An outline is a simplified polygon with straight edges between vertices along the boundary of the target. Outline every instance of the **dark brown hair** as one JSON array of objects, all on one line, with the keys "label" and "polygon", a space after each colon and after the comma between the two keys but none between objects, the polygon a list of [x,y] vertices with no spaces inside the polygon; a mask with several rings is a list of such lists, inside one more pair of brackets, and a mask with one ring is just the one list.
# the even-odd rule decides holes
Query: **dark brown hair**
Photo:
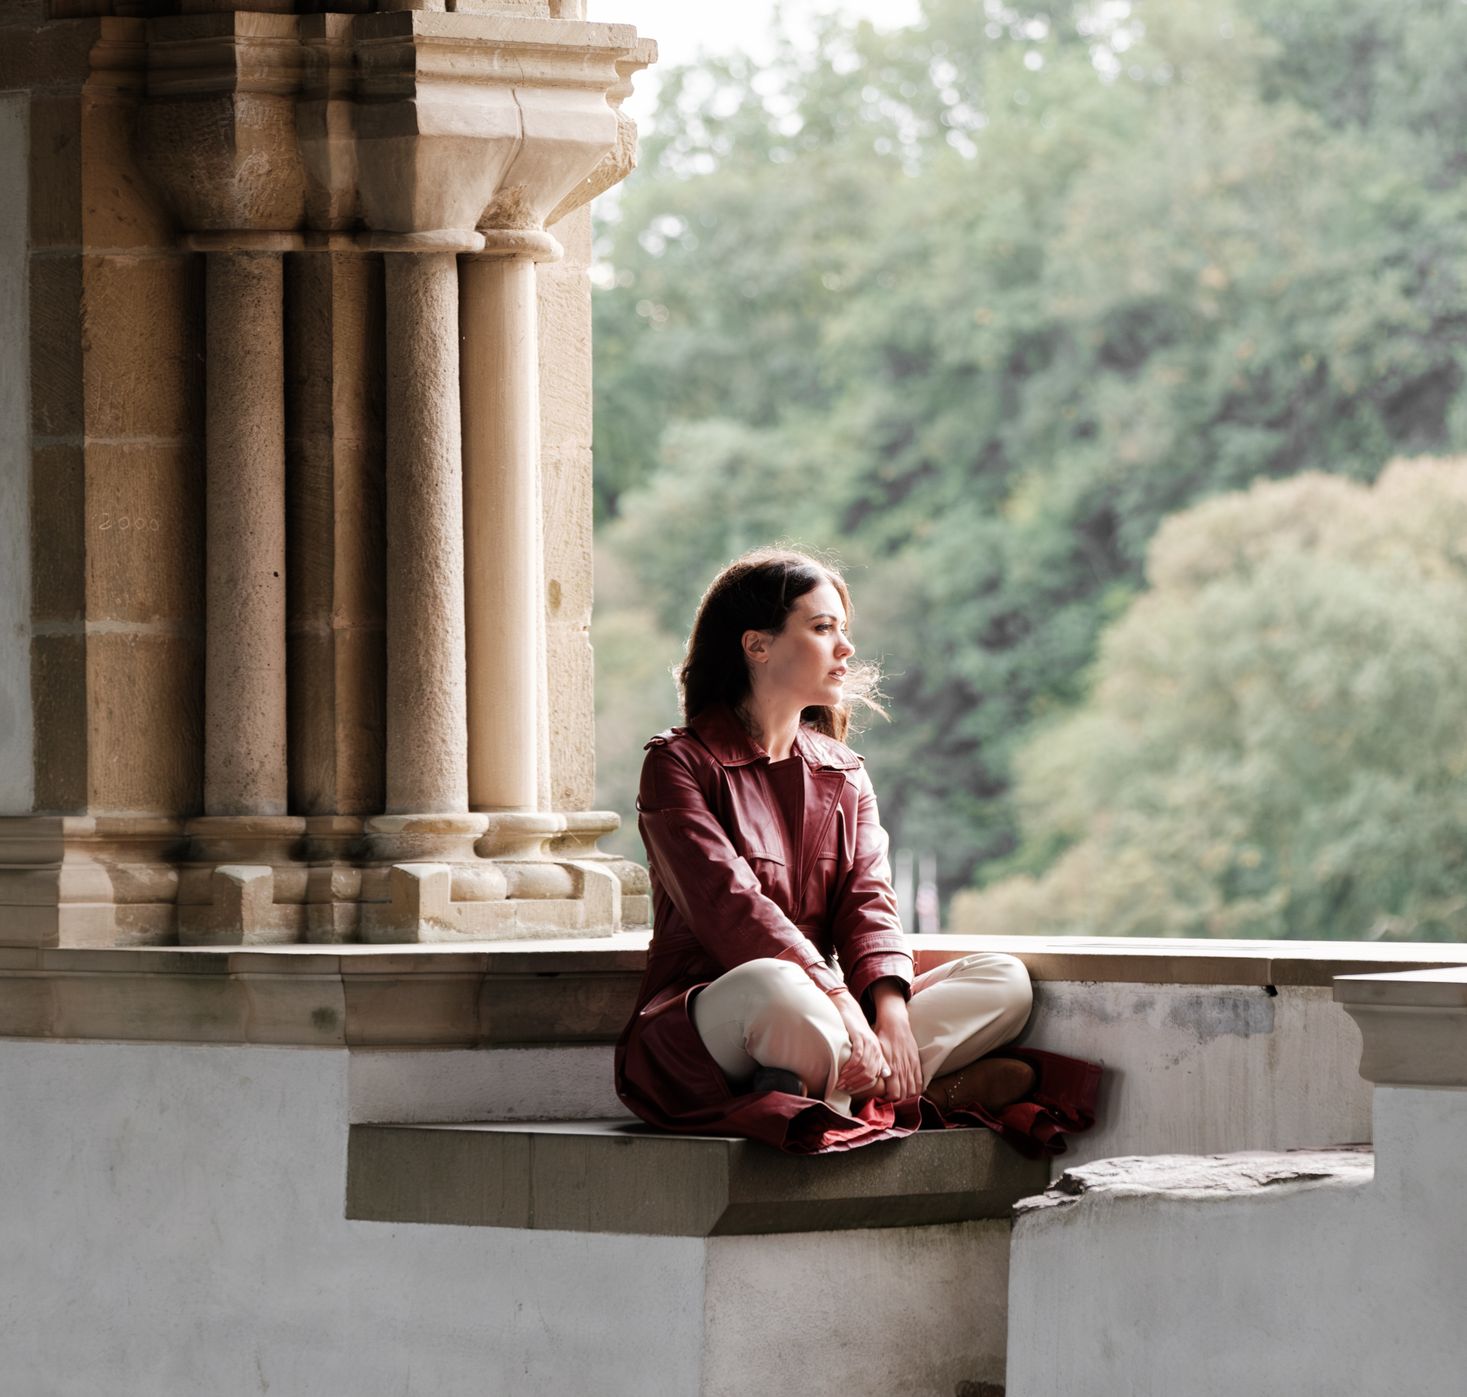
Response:
[{"label": "dark brown hair", "polygon": [[[723,568],[703,594],[677,678],[685,721],[721,701],[737,712],[751,691],[751,678],[742,645],[743,633],[749,629],[780,633],[798,598],[827,580],[836,588],[850,624],[854,612],[845,580],[834,567],[798,551],[776,547],[751,550]],[[800,720],[838,740],[845,739],[856,707],[886,716],[877,699],[880,670],[873,664],[849,660],[843,703],[804,708]]]}]

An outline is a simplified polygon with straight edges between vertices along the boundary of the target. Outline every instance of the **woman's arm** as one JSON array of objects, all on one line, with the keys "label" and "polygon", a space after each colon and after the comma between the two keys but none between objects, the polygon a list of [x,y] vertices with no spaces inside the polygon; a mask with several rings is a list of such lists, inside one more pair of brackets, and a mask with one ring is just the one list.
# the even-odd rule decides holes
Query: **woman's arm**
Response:
[{"label": "woman's arm", "polygon": [[868,992],[880,980],[892,979],[905,999],[913,976],[913,958],[901,925],[888,859],[888,838],[880,823],[875,793],[864,766],[856,773],[859,793],[855,833],[855,847],[851,870],[835,897],[831,921],[833,940],[849,987],[856,998],[869,1000]]},{"label": "woman's arm", "polygon": [[749,864],[735,849],[707,802],[696,776],[671,744],[653,743],[644,762],[638,802],[639,827],[662,886],[703,948],[725,969],[764,957],[784,958],[801,965],[817,987],[830,994],[843,988],[839,975],[824,961],[814,944],[765,893]]}]

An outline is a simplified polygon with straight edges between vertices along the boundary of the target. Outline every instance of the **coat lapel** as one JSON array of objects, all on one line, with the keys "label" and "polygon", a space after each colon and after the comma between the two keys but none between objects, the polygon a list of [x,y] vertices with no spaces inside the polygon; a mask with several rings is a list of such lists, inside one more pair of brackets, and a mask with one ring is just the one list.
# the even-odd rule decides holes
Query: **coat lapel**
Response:
[{"label": "coat lapel", "polygon": [[804,759],[803,767],[805,794],[803,819],[795,887],[802,916],[805,908],[809,881],[817,869],[821,852],[829,847],[831,826],[848,784],[846,771],[859,766],[859,760],[843,746],[810,729],[802,728],[796,740],[796,749]]},{"label": "coat lapel", "polygon": [[[803,804],[800,834],[794,849],[787,851],[793,861],[791,886],[795,900],[794,917],[798,919],[804,915],[808,882],[817,869],[820,854],[827,846],[833,821],[848,783],[847,772],[859,768],[860,759],[842,744],[810,728],[802,726],[795,740],[794,751],[802,758]],[[768,754],[748,733],[727,705],[714,705],[690,720],[689,725],[720,764],[726,767],[740,767],[768,759]]]}]

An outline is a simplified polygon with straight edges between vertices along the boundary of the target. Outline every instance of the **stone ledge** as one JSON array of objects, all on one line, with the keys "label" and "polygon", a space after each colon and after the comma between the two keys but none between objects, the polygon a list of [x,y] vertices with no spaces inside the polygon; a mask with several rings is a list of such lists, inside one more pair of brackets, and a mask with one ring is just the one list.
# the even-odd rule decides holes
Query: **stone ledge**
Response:
[{"label": "stone ledge", "polygon": [[[648,933],[638,930],[606,937],[427,945],[290,945],[275,947],[0,948],[0,1036],[352,1047],[472,1047],[613,1042],[630,1012],[644,965]],[[1022,958],[1036,982],[1301,987],[1328,986],[1337,975],[1363,971],[1394,972],[1432,965],[1440,975],[1467,964],[1467,946],[1360,947],[1346,944],[1085,940],[930,936],[913,938],[919,971],[974,951],[1006,952]]]},{"label": "stone ledge", "polygon": [[1334,998],[1358,1024],[1364,1042],[1360,1072],[1367,1081],[1384,1086],[1467,1088],[1467,967],[1458,966],[1373,975],[1344,975],[1335,981]]},{"label": "stone ledge", "polygon": [[974,951],[1002,951],[1022,958],[1034,981],[1092,981],[1110,983],[1329,987],[1339,975],[1390,972],[1467,965],[1467,944],[1434,944],[1139,938],[1046,938],[945,935],[913,937],[920,971]]},{"label": "stone ledge", "polygon": [[1183,1200],[1190,1202],[1216,1202],[1262,1195],[1271,1197],[1324,1186],[1355,1187],[1370,1183],[1374,1175],[1374,1152],[1369,1146],[1352,1145],[1318,1149],[1237,1152],[1202,1156],[1165,1154],[1104,1159],[1066,1170],[1044,1193],[1017,1202],[1016,1214],[1021,1217],[1052,1210],[1073,1208],[1084,1200],[1106,1198]]},{"label": "stone ledge", "polygon": [[918,1226],[1007,1217],[1014,1202],[1044,1185],[1048,1162],[1025,1159],[986,1130],[932,1131],[839,1154],[811,1158],[786,1155],[756,1142],[736,1138],[679,1136],[612,1121],[446,1125],[355,1125],[349,1135],[346,1217],[359,1220],[664,1236],[702,1237]]}]

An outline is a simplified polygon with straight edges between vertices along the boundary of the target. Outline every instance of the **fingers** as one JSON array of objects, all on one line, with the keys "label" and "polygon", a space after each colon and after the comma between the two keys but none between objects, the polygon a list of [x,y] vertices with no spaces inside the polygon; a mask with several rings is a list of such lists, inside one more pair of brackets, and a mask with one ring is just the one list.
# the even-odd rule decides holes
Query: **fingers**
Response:
[{"label": "fingers", "polygon": [[892,1072],[879,1043],[873,1034],[851,1034],[851,1051],[838,1077],[837,1085],[850,1093],[869,1095],[880,1091],[884,1078]]},{"label": "fingers", "polygon": [[883,1100],[902,1100],[919,1094],[922,1089],[920,1059],[910,1032],[880,1028],[875,1035],[881,1055],[882,1075],[876,1094]]},{"label": "fingers", "polygon": [[853,1053],[843,1068],[837,1082],[839,1088],[856,1095],[871,1095],[881,1090],[887,1072],[882,1070],[885,1065],[867,1061],[858,1061]]}]

